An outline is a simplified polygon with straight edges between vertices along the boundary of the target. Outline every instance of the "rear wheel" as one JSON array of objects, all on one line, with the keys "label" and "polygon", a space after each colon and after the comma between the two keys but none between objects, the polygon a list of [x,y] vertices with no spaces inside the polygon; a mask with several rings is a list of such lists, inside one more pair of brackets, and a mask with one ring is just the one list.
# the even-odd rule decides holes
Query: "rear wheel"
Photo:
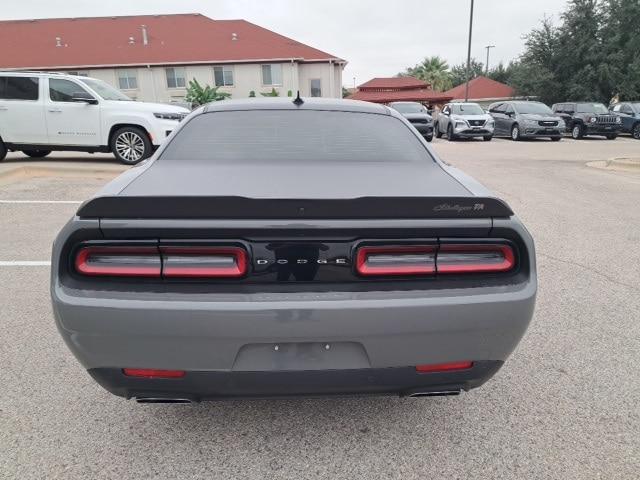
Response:
[{"label": "rear wheel", "polygon": [[436,138],[441,138],[443,134],[442,133],[440,130],[439,126],[440,125],[436,122],[434,126],[435,134]]},{"label": "rear wheel", "polygon": [[45,157],[51,153],[51,151],[45,150],[27,150],[23,151],[23,153],[28,156],[34,158],[41,158]]},{"label": "rear wheel", "polygon": [[632,135],[634,139],[640,140],[640,123],[638,123],[633,127],[632,131]]},{"label": "rear wheel", "polygon": [[514,141],[519,141],[521,138],[520,132],[518,124],[514,124],[512,127],[511,132],[511,139]]},{"label": "rear wheel", "polygon": [[117,130],[113,135],[111,139],[110,146],[112,152],[118,160],[125,164],[131,165],[135,164],[152,155],[152,144],[147,134],[142,129],[135,127],[124,127]]},{"label": "rear wheel", "polygon": [[583,138],[584,134],[582,125],[578,124],[575,124],[572,128],[571,135],[573,139],[579,139]]},{"label": "rear wheel", "polygon": [[451,141],[455,140],[455,136],[453,132],[453,128],[451,124],[449,124],[447,128],[447,137],[449,141]]},{"label": "rear wheel", "polygon": [[486,141],[491,141],[493,137],[494,136],[489,135],[487,136],[483,136],[483,140]]},{"label": "rear wheel", "polygon": [[6,147],[2,141],[1,139],[0,142],[0,161],[4,160],[5,156],[6,158],[7,151]]}]

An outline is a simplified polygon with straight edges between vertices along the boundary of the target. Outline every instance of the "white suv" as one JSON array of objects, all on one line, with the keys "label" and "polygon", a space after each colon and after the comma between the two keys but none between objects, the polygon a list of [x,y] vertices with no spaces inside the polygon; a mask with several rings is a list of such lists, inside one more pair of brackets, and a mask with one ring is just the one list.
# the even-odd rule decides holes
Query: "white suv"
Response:
[{"label": "white suv", "polygon": [[150,156],[189,111],[183,107],[134,101],[113,87],[98,79],[54,73],[30,72],[0,72],[0,162],[6,155],[7,151],[21,151],[32,157],[44,157],[54,150],[97,152],[112,152],[124,164],[134,164]]}]

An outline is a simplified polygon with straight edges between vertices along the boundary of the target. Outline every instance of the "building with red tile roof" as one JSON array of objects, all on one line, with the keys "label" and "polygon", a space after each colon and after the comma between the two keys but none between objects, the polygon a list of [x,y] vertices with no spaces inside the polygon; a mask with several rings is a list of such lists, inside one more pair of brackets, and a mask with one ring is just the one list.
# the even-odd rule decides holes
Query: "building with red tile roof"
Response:
[{"label": "building with red tile roof", "polygon": [[[496,81],[484,76],[479,76],[469,81],[469,93],[468,98],[470,102],[489,103],[496,101],[509,99],[515,97],[515,90],[508,85]],[[464,83],[444,92],[455,100],[464,100],[466,86]]]},{"label": "building with red tile roof", "polygon": [[443,104],[452,99],[448,94],[434,91],[429,84],[414,77],[392,77],[388,78],[374,78],[360,85],[355,93],[348,98],[353,99],[367,101],[375,103],[388,103],[398,101],[414,101],[433,106]]},{"label": "building with red tile roof", "polygon": [[0,21],[0,69],[43,70],[68,71],[100,78],[122,89],[133,97],[149,100],[168,101],[184,97],[186,85],[193,77],[206,84],[215,84],[238,98],[247,97],[253,90],[257,96],[274,88],[282,95],[299,90],[305,96],[340,97],[345,60],[244,20],[214,20],[200,14],[176,14],[172,15],[155,15]]}]

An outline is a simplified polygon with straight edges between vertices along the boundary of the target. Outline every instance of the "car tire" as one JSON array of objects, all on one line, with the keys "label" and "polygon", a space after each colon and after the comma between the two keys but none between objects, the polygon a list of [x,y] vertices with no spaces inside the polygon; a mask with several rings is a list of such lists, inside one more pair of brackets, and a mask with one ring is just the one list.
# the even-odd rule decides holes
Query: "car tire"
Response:
[{"label": "car tire", "polygon": [[491,141],[493,137],[492,135],[487,135],[489,136],[483,136],[483,140],[486,141]]},{"label": "car tire", "polygon": [[447,137],[449,141],[454,141],[456,137],[455,136],[453,132],[453,128],[451,124],[449,124],[447,128]]},{"label": "car tire", "polygon": [[640,140],[640,123],[636,123],[632,129],[632,137],[637,140]]},{"label": "car tire", "polygon": [[0,138],[0,161],[4,160],[7,154],[7,149],[3,141]]},{"label": "car tire", "polygon": [[563,138],[559,136],[555,137],[550,137],[551,140],[555,142],[559,141]]},{"label": "car tire", "polygon": [[52,152],[49,150],[25,150],[21,152],[29,157],[36,158],[43,158],[50,154]]},{"label": "car tire", "polygon": [[517,141],[521,140],[521,136],[519,126],[518,124],[514,124],[511,129],[511,138],[513,141]]},{"label": "car tire", "polygon": [[128,165],[132,165],[136,164],[152,155],[153,151],[153,146],[146,132],[140,128],[136,127],[124,127],[115,131],[112,136],[110,142],[110,148],[115,157],[121,162]]},{"label": "car tire", "polygon": [[442,136],[443,135],[441,131],[440,132],[439,124],[436,122],[434,126],[434,129],[436,138],[440,139]]},{"label": "car tire", "polygon": [[618,135],[616,134],[610,134],[606,135],[606,137],[608,140],[614,140],[616,139]]},{"label": "car tire", "polygon": [[425,140],[428,142],[432,142],[433,138],[433,133],[432,135],[424,136]]},{"label": "car tire", "polygon": [[584,133],[582,125],[578,124],[574,124],[572,128],[571,133],[572,138],[576,140],[584,137]]}]

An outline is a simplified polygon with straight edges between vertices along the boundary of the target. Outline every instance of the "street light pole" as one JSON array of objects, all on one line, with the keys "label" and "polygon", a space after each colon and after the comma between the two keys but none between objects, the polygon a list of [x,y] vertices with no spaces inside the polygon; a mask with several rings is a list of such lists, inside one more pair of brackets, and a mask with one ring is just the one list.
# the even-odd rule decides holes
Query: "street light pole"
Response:
[{"label": "street light pole", "polygon": [[468,44],[466,76],[465,95],[465,102],[468,101],[469,88],[470,66],[471,56],[471,52],[472,34],[473,20],[474,0],[471,0],[470,17],[469,25]]},{"label": "street light pole", "polygon": [[487,45],[485,48],[487,49],[486,68],[486,75],[488,75],[489,71],[489,53],[491,48],[495,48],[495,45]]}]

